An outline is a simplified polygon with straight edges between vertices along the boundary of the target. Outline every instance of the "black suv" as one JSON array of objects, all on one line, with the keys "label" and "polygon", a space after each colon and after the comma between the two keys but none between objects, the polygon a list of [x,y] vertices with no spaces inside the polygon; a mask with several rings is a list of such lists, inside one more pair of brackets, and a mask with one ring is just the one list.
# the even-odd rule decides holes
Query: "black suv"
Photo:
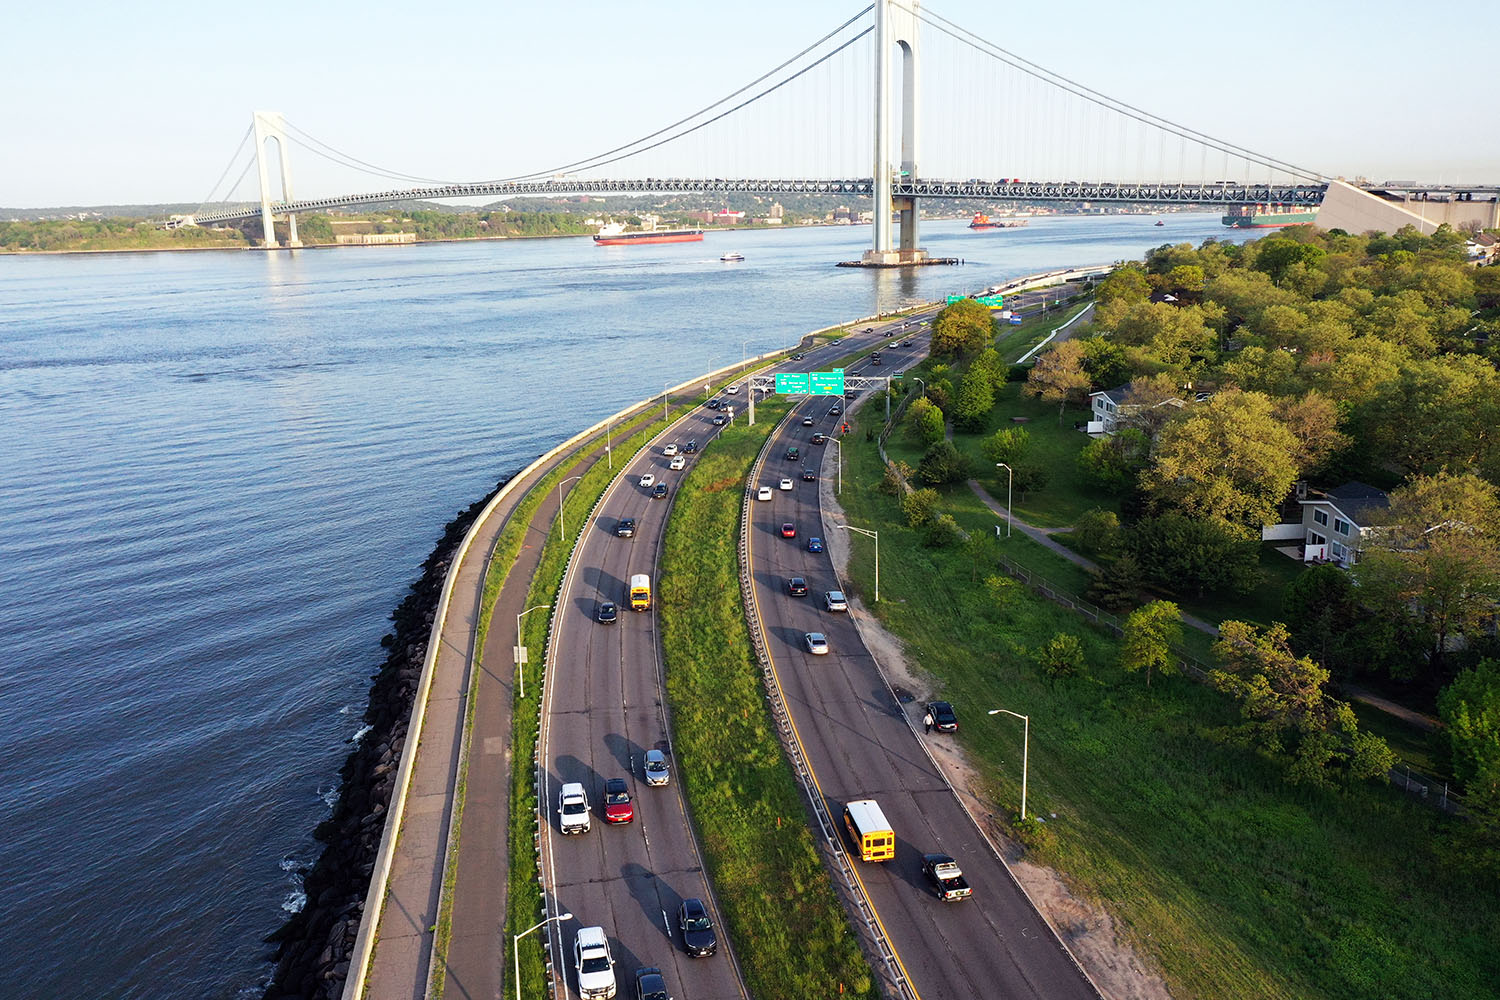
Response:
[{"label": "black suv", "polygon": [[956,732],[958,728],[958,720],[951,704],[945,701],[935,701],[927,704],[927,710],[933,718],[933,727],[939,732],[947,733]]},{"label": "black suv", "polygon": [[684,454],[695,454],[698,450],[698,445],[696,440],[689,440],[686,444],[683,449]]},{"label": "black suv", "polygon": [[788,591],[790,596],[800,596],[805,597],[808,593],[808,588],[804,578],[800,577],[792,577],[788,579]]},{"label": "black suv", "polygon": [[812,468],[804,465],[801,476],[802,480],[811,482],[816,480],[816,474]]},{"label": "black suv", "polygon": [[664,483],[657,483],[653,489],[651,495],[652,499],[660,499],[665,498],[668,494],[668,486]]},{"label": "black suv", "polygon": [[636,524],[634,518],[623,518],[618,522],[615,533],[618,537],[629,538],[633,537],[635,532]]}]

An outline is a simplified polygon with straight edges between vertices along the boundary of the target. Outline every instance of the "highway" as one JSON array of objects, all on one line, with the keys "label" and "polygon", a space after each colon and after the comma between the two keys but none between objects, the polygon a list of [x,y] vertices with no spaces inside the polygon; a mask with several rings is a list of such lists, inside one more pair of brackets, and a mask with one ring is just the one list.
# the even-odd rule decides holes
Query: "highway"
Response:
[{"label": "highway", "polygon": [[[633,996],[635,969],[647,965],[662,969],[672,994],[684,1000],[732,1000],[746,995],[697,851],[671,753],[654,596],[651,612],[631,612],[627,586],[632,574],[650,573],[654,589],[664,526],[675,494],[688,469],[672,470],[663,446],[695,440],[700,450],[717,434],[712,411],[700,406],[659,436],[607,489],[579,545],[561,591],[544,697],[540,753],[545,766],[538,796],[544,819],[541,852],[545,887],[551,899],[547,914],[573,913],[573,919],[549,925],[555,974],[572,997],[579,989],[571,951],[578,928],[600,924],[609,938],[620,997]],[[706,958],[688,958],[674,922],[683,898],[704,899],[719,931],[719,954]],[[567,782],[582,782],[590,801],[593,827],[584,834],[562,835],[559,820],[559,790]],[[606,779],[625,777],[633,797],[634,822],[610,826],[604,822],[602,797]],[[808,371],[878,338],[861,333],[807,352],[789,367]],[[642,777],[642,756],[653,748],[667,751],[674,777],[666,787],[648,787]],[[668,487],[669,497],[656,500],[639,482],[647,472]],[[618,606],[618,620],[608,625],[595,620],[602,601]],[[747,393],[723,396],[741,421]],[[615,529],[624,517],[636,520],[634,537],[618,537]],[[689,469],[697,454],[687,454],[684,463]]]},{"label": "highway", "polygon": [[[843,418],[829,415],[831,399],[816,396],[801,404],[773,440],[757,485],[772,485],[772,501],[752,503],[750,557],[756,609],[784,697],[829,813],[840,826],[843,804],[853,799],[876,798],[897,833],[897,856],[892,862],[868,864],[850,858],[912,985],[924,1000],[943,998],[1046,997],[1050,1000],[1093,1000],[1098,996],[973,825],[923,749],[906,712],[920,720],[922,705],[900,706],[884,683],[848,613],[824,611],[822,594],[838,586],[829,555],[808,552],[807,536],[840,530],[822,517],[821,490],[831,490],[836,458],[810,442],[814,432],[834,433]],[[929,890],[919,868],[922,853],[939,851],[956,857],[974,889],[972,899],[944,904]],[[801,462],[783,458],[789,445],[822,460],[819,482],[801,480]],[[918,358],[915,343],[903,351],[883,351],[885,364],[864,374],[898,371]],[[823,632],[831,649],[826,655],[810,655],[802,640],[807,632]],[[803,576],[810,591],[806,597],[789,596],[787,580]],[[795,539],[781,537],[785,521],[796,525]],[[782,476],[792,477],[792,490],[779,489]],[[804,426],[803,416],[813,416],[814,426]],[[873,411],[864,422],[880,421]]]}]

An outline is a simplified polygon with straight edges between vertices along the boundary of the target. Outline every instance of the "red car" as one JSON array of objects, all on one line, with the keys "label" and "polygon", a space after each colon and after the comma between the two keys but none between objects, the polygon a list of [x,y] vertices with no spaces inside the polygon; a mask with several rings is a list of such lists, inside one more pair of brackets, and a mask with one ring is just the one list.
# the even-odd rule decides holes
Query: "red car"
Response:
[{"label": "red car", "polygon": [[782,523],[781,530],[781,534],[783,538],[791,539],[796,537],[796,529],[794,523],[790,522]]},{"label": "red car", "polygon": [[634,817],[632,799],[625,779],[616,777],[607,779],[605,789],[605,802],[604,815],[606,822],[613,824],[630,823]]}]

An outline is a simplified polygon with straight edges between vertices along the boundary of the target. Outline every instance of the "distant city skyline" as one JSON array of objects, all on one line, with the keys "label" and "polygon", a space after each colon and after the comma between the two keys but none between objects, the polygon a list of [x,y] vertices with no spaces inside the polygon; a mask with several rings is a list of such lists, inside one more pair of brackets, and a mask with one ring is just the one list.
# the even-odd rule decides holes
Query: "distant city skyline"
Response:
[{"label": "distant city skyline", "polygon": [[[862,3],[808,5],[766,0],[749,17],[743,9],[681,3],[656,4],[648,12],[618,4],[530,5],[508,11],[491,4],[456,3],[421,9],[380,3],[295,5],[277,0],[243,11],[169,1],[138,10],[101,3],[29,7],[7,15],[10,39],[0,81],[13,99],[0,106],[0,206],[12,208],[198,202],[222,175],[255,110],[273,110],[343,153],[416,176],[472,181],[536,170],[591,155],[646,134],[749,82],[856,13]],[[1417,17],[1406,4],[1262,3],[1252,13],[1171,0],[1124,18],[1117,5],[1087,1],[1065,7],[943,0],[924,9],[1104,94],[1234,143],[1331,175],[1455,183],[1500,183],[1500,132],[1481,89],[1485,54],[1500,31],[1500,5],[1429,3]],[[292,147],[295,193],[308,197],[398,185],[349,171]],[[967,162],[955,147],[953,122],[924,122],[924,175]],[[1038,139],[1034,124],[1004,120],[1009,109],[995,106],[979,130],[1013,146]],[[839,170],[869,169],[857,121],[841,137]],[[1096,147],[1091,153],[1100,170],[1120,172]],[[939,86],[939,66],[926,66],[922,85]],[[254,173],[237,189],[240,199],[254,197]],[[764,123],[743,144],[771,133]]]}]

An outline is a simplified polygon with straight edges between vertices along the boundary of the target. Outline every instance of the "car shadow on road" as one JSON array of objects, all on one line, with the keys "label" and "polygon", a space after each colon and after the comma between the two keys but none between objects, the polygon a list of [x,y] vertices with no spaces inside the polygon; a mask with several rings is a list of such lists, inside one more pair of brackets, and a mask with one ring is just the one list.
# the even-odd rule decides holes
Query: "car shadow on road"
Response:
[{"label": "car shadow on road", "polygon": [[628,862],[619,869],[621,877],[628,887],[632,897],[648,920],[669,943],[675,943],[675,936],[672,929],[672,918],[680,905],[682,897],[662,876],[638,864]]},{"label": "car shadow on road", "polygon": [[604,742],[607,749],[623,771],[633,777],[637,775],[635,763],[643,757],[645,750],[631,740],[617,733],[607,733],[604,737]]}]

